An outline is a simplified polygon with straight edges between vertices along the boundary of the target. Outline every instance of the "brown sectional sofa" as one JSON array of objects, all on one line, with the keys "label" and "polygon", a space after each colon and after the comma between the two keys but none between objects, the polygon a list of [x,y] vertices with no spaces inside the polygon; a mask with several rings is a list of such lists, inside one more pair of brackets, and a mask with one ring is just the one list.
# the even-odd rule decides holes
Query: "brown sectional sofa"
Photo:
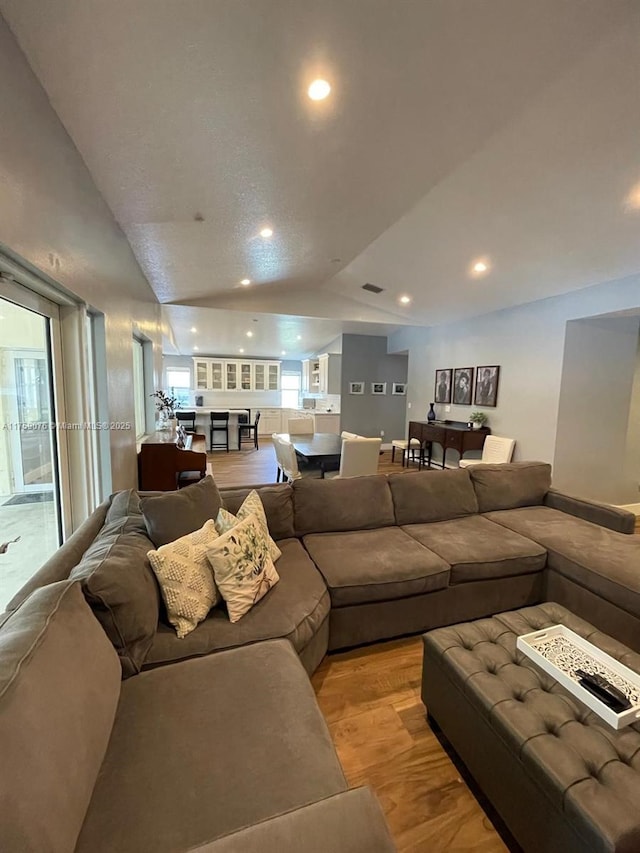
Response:
[{"label": "brown sectional sofa", "polygon": [[[116,711],[103,760],[94,754],[91,772],[83,777],[84,799],[76,808],[77,845],[48,845],[55,852],[109,849],[105,839],[118,839],[110,849],[175,853],[204,843],[203,851],[314,849],[314,828],[326,826],[327,838],[343,838],[330,849],[349,852],[393,850],[376,804],[368,791],[348,792],[302,667],[311,674],[329,650],[422,631],[554,599],[635,649],[640,651],[640,537],[632,536],[635,520],[632,514],[560,494],[550,487],[550,466],[542,463],[518,463],[450,471],[384,475],[343,480],[309,480],[259,488],[272,535],[283,552],[276,566],[281,580],[239,623],[231,624],[220,607],[182,641],[168,625],[144,549],[151,549],[136,493],[119,493],[103,504],[14,598],[0,626],[0,663],[9,649],[15,681],[15,620],[25,618],[32,637],[48,595],[70,596],[85,620],[89,612],[79,588],[110,640],[100,651],[111,648],[108,682]],[[225,507],[236,512],[249,488],[221,491]],[[113,660],[117,651],[125,680],[113,687]],[[219,809],[209,807],[224,789]],[[0,808],[11,794],[0,789]],[[354,835],[358,826],[368,826],[367,835]],[[101,744],[105,741],[108,719],[102,724]],[[94,629],[90,643],[105,638]],[[81,671],[85,661],[67,661]],[[298,842],[308,832],[308,846]],[[2,846],[12,853],[24,848]]]}]

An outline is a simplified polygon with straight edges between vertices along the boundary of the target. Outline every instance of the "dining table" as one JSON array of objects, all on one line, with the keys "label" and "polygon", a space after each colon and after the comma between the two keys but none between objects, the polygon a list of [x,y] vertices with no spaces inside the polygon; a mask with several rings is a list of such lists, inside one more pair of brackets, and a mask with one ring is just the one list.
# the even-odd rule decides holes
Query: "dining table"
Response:
[{"label": "dining table", "polygon": [[339,470],[342,445],[342,439],[339,434],[331,433],[316,433],[310,434],[295,434],[283,433],[278,435],[282,438],[291,442],[298,458],[306,467],[319,469],[323,478],[326,472]]}]

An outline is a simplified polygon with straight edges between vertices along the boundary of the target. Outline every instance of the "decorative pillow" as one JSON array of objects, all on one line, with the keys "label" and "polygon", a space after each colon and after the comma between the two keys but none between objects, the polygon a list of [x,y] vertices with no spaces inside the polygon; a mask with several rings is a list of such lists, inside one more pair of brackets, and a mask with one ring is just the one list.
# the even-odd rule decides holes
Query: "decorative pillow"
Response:
[{"label": "decorative pillow", "polygon": [[218,511],[222,505],[222,500],[212,476],[208,475],[197,483],[186,487],[178,491],[168,492],[158,496],[141,496],[140,504],[149,537],[157,548],[176,540],[202,528],[207,520],[216,518]]},{"label": "decorative pillow", "polygon": [[274,562],[281,556],[281,552],[274,540],[270,537],[266,516],[262,502],[257,491],[253,489],[247,496],[240,507],[236,515],[234,515],[224,508],[221,508],[216,519],[216,529],[220,535],[227,532],[240,521],[244,520],[250,515],[255,515],[262,527],[268,543],[270,555]]},{"label": "decorative pillow", "polygon": [[218,588],[227,605],[230,621],[235,623],[252,608],[279,580],[269,552],[269,546],[263,530],[263,526],[255,515],[250,515],[244,520],[239,522],[228,531],[219,537],[208,551],[207,556],[212,568]]},{"label": "decorative pillow", "polygon": [[218,537],[214,521],[209,519],[202,528],[148,553],[149,560],[158,580],[166,607],[169,622],[175,627],[178,637],[183,638],[197,627],[200,622],[204,620],[211,609],[220,599],[207,558],[207,551]]}]

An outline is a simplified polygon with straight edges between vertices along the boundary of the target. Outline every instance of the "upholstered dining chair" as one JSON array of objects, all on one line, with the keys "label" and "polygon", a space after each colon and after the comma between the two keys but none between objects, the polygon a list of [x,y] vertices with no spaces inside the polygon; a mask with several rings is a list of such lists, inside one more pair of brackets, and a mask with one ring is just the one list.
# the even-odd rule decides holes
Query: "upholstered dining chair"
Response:
[{"label": "upholstered dining chair", "polygon": [[485,439],[482,451],[482,455],[480,459],[460,459],[459,466],[463,468],[479,464],[486,464],[509,463],[512,458],[515,446],[515,439],[508,438],[492,435],[488,435]]},{"label": "upholstered dining chair", "polygon": [[314,434],[314,420],[311,418],[293,418],[287,420],[287,432],[291,435],[297,435]]},{"label": "upholstered dining chair", "polygon": [[272,437],[278,465],[278,478],[282,472],[282,478],[283,482],[291,482],[303,478],[319,478],[323,475],[319,469],[304,469],[300,471],[297,458],[293,444],[289,441],[274,433]]},{"label": "upholstered dining chair", "polygon": [[364,476],[377,473],[380,453],[381,438],[367,438],[359,437],[355,439],[343,439],[339,471],[333,474],[326,474],[326,478],[345,478],[359,476]]}]

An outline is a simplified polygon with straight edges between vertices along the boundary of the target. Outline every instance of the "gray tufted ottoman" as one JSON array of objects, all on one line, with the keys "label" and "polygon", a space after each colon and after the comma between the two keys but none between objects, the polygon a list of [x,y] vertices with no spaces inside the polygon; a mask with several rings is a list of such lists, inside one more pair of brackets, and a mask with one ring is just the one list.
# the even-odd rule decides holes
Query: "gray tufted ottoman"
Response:
[{"label": "gray tufted ottoman", "polygon": [[516,636],[562,623],[640,673],[640,656],[555,603],[547,603],[472,622],[436,629],[424,635],[422,697],[432,720],[437,724],[525,851],[535,853],[558,851],[565,853],[640,853],[640,723],[615,732],[516,649]]}]

